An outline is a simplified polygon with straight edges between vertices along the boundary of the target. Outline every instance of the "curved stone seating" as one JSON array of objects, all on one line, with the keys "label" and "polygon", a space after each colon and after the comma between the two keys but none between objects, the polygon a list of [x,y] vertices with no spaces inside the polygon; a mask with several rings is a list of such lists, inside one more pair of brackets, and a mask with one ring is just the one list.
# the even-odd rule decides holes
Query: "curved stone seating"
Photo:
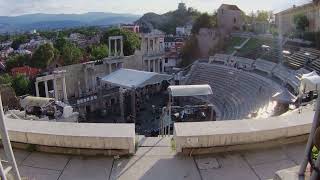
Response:
[{"label": "curved stone seating", "polygon": [[271,74],[273,69],[275,68],[277,64],[273,62],[268,61],[263,59],[257,59],[254,64],[255,65],[255,69],[256,69],[263,72],[270,74]]},{"label": "curved stone seating", "polygon": [[15,143],[27,145],[33,145],[43,147],[48,147],[43,149],[49,149],[49,151],[56,149],[57,153],[61,153],[90,154],[96,151],[102,152],[107,155],[114,155],[133,154],[135,150],[135,128],[134,124],[104,124],[82,123],[69,123],[55,122],[35,121],[11,119],[6,118],[6,122],[11,141]]},{"label": "curved stone seating", "polygon": [[[279,85],[268,79],[253,73],[250,73],[240,70],[221,65],[213,64],[199,63],[194,65],[195,71],[192,71],[189,77],[188,84],[208,84],[212,87],[213,91],[213,95],[209,97],[209,101],[217,107],[220,114],[219,120],[226,120],[243,119],[248,118],[248,115],[259,110],[269,104],[271,96],[277,92],[281,92],[282,88]],[[263,90],[263,96],[258,94],[261,87]]]},{"label": "curved stone seating", "polygon": [[174,123],[174,140],[175,138],[177,152],[189,154],[199,154],[220,152],[249,149],[254,148],[260,148],[268,146],[273,146],[281,144],[292,143],[302,141],[306,141],[310,132],[314,113],[311,107],[303,110],[301,114],[296,111],[283,116],[273,117],[265,119],[255,119],[227,121],[219,121],[184,123]]},{"label": "curved stone seating", "polygon": [[318,73],[320,73],[320,59],[315,59],[317,60],[312,61],[310,65],[309,66],[310,68],[314,70]]}]

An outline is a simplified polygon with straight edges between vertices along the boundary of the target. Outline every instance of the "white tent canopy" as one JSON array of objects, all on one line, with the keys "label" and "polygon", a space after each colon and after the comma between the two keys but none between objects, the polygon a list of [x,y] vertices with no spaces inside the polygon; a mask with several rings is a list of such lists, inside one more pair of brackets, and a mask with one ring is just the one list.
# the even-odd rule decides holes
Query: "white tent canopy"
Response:
[{"label": "white tent canopy", "polygon": [[207,85],[187,85],[173,86],[169,86],[168,88],[169,92],[173,97],[190,96],[211,95],[212,94],[213,94],[212,90],[210,86],[206,84]]},{"label": "white tent canopy", "polygon": [[320,76],[315,72],[310,72],[312,73],[304,74],[302,75],[301,82],[300,91],[303,92],[303,91],[306,92],[314,91],[320,89],[319,86],[320,88]]},{"label": "white tent canopy", "polygon": [[150,85],[160,83],[163,81],[172,79],[172,76],[168,75],[161,74],[153,72],[140,71],[136,70],[128,69],[120,69],[102,78],[102,82],[118,86],[125,88],[136,88],[143,87],[147,85]]}]

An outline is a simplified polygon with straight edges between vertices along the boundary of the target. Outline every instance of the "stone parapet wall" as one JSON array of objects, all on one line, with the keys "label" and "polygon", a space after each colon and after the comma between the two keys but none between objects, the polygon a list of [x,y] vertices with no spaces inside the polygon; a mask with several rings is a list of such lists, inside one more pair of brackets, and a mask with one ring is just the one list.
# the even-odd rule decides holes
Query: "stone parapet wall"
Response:
[{"label": "stone parapet wall", "polygon": [[309,109],[303,111],[303,113],[294,112],[289,114],[289,115],[264,119],[237,120],[233,121],[200,122],[192,123],[175,123],[174,128],[174,137],[177,151],[178,153],[197,151],[201,153],[200,149],[207,149],[201,152],[209,153],[214,152],[215,149],[220,149],[220,151],[236,150],[235,146],[238,146],[239,151],[244,146],[249,149],[249,145],[255,145],[260,143],[260,146],[266,145],[270,146],[273,143],[277,144],[282,141],[294,142],[292,138],[297,137],[301,141],[305,141],[308,134],[310,133],[314,112],[313,110]]},{"label": "stone parapet wall", "polygon": [[122,155],[124,151],[129,154],[133,154],[135,151],[135,128],[134,124],[107,124],[71,123],[55,122],[33,121],[10,119],[6,119],[7,128],[9,132],[10,140],[15,143],[26,144],[38,146],[46,147],[46,149],[51,147],[57,149],[66,148],[82,150],[112,150],[114,156],[118,150]]}]

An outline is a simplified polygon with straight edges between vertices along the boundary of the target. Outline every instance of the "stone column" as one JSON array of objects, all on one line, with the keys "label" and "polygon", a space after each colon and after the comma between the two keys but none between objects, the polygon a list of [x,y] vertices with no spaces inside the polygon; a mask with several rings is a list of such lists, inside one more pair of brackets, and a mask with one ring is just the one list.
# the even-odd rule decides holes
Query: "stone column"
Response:
[{"label": "stone column", "polygon": [[87,93],[89,91],[88,78],[88,71],[86,67],[84,69],[84,73],[85,87]]},{"label": "stone column", "polygon": [[35,84],[36,96],[39,97],[39,86],[38,88],[39,82],[35,82]]},{"label": "stone column", "polygon": [[151,39],[147,38],[148,44],[147,49],[147,53],[149,56],[150,52],[150,40]]},{"label": "stone column", "polygon": [[109,37],[109,47],[108,48],[109,52],[108,56],[111,57],[112,52],[111,51],[111,39]]},{"label": "stone column", "polygon": [[112,64],[111,63],[107,65],[109,65],[109,74],[113,73],[112,72]]},{"label": "stone column", "polygon": [[162,59],[158,59],[158,72],[161,73],[161,66],[160,68],[161,62],[160,64],[161,60]]},{"label": "stone column", "polygon": [[57,86],[56,78],[55,76],[53,80],[54,90],[54,97],[56,101],[59,100]]},{"label": "stone column", "polygon": [[164,59],[160,59],[162,60],[162,71],[164,74],[165,70],[165,60]]},{"label": "stone column", "polygon": [[132,115],[134,119],[134,123],[135,122],[136,116],[136,93],[135,89],[132,89],[131,92],[131,103]]},{"label": "stone column", "polygon": [[153,63],[153,72],[156,72],[156,60],[154,58]]},{"label": "stone column", "polygon": [[118,55],[117,42],[118,40],[116,40],[118,39],[114,40],[115,50],[115,55],[113,55],[117,57]]},{"label": "stone column", "polygon": [[62,86],[63,90],[64,102],[68,102],[67,91],[66,85],[65,74],[62,79]]},{"label": "stone column", "polygon": [[124,122],[124,94],[123,96],[124,91],[122,87],[120,87],[119,90],[119,101],[120,107],[121,121]]},{"label": "stone column", "polygon": [[148,72],[151,72],[150,60],[148,58],[147,63],[148,61]]},{"label": "stone column", "polygon": [[120,56],[124,56],[123,47],[123,39],[122,37],[120,41],[121,45],[121,51]]},{"label": "stone column", "polygon": [[48,86],[47,81],[44,81],[45,87],[45,92],[46,98],[49,98]]}]

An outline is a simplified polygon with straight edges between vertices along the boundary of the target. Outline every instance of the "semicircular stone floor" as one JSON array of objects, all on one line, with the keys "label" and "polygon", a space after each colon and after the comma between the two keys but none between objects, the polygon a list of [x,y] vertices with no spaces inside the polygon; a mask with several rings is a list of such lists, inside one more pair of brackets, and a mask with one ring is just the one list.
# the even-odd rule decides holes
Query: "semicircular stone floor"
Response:
[{"label": "semicircular stone floor", "polygon": [[[259,180],[272,179],[276,171],[296,166],[300,163],[303,158],[303,154],[305,147],[305,143],[290,145],[269,149],[210,155],[200,156],[182,156],[176,155],[170,146],[170,138],[140,138],[140,142],[139,147],[135,155],[130,157],[92,157],[72,156],[51,154],[35,152],[29,152],[21,150],[14,150],[20,173],[23,179],[28,180],[110,180],[118,179],[125,180],[224,180],[232,180],[236,179],[247,180]],[[1,149],[1,156],[3,157],[3,150]]]}]

